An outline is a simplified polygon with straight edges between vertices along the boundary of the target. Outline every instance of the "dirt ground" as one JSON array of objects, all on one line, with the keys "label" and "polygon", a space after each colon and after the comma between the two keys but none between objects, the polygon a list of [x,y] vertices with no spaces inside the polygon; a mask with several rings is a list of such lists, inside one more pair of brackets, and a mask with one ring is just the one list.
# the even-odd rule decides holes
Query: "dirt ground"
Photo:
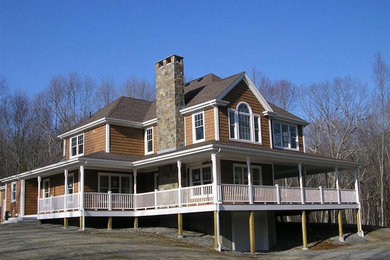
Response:
[{"label": "dirt ground", "polygon": [[80,233],[76,227],[71,227],[65,230],[60,225],[47,224],[41,225],[29,223],[20,223],[18,224],[0,224],[0,259],[152,259],[164,259],[168,258],[185,259],[245,259],[249,258],[270,259],[300,259],[304,258],[325,259],[390,259],[390,229],[370,229],[364,240],[353,233],[346,233],[345,243],[338,242],[337,237],[330,237],[325,233],[322,238],[309,237],[310,249],[305,251],[301,250],[299,245],[285,243],[282,238],[277,244],[285,244],[285,248],[276,248],[270,253],[257,253],[254,257],[246,253],[218,252],[208,247],[202,246],[183,240],[165,236],[160,233],[155,233],[150,230],[116,229],[110,231],[90,228]]}]

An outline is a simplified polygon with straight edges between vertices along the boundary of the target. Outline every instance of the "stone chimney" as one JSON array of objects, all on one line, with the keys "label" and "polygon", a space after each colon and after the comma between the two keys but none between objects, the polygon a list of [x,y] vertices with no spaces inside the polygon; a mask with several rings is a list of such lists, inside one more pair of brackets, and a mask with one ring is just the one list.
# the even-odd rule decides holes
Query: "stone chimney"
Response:
[{"label": "stone chimney", "polygon": [[183,57],[172,55],[156,63],[156,109],[158,129],[157,130],[157,135],[158,153],[168,152],[176,149],[184,145],[184,120],[179,111],[180,109],[184,108],[184,88]]}]

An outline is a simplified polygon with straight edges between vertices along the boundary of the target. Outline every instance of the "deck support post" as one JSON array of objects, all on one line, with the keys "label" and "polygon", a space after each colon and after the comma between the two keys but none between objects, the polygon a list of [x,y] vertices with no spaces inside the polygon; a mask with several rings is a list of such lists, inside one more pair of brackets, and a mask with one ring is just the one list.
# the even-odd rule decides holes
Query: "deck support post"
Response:
[{"label": "deck support post", "polygon": [[68,218],[64,217],[63,222],[63,226],[64,230],[66,228],[68,228]]},{"label": "deck support post", "polygon": [[219,217],[219,212],[218,210],[214,210],[214,248],[219,251],[221,251],[220,237],[219,233],[220,234]]},{"label": "deck support post", "polygon": [[133,227],[134,229],[138,229],[138,217],[134,217],[134,223]]},{"label": "deck support post", "polygon": [[177,162],[177,166],[178,170],[177,169],[178,177],[178,203],[179,207],[181,207],[182,201],[181,194],[182,184],[181,173],[182,163],[179,159]]},{"label": "deck support post", "polygon": [[342,211],[340,210],[338,210],[338,221],[339,237],[339,241],[341,242],[345,242],[344,240],[343,233],[342,218]]},{"label": "deck support post", "polygon": [[110,230],[112,230],[112,217],[108,217],[107,229]]},{"label": "deck support post", "polygon": [[179,213],[178,216],[178,238],[183,238],[183,217],[181,213]]},{"label": "deck support post", "polygon": [[305,200],[304,187],[304,183],[302,169],[302,163],[300,163],[298,164],[299,176],[300,189],[301,195],[301,204],[305,204]]},{"label": "deck support post", "polygon": [[84,227],[83,226],[83,218],[81,215],[79,218],[79,230],[82,231]]},{"label": "deck support post", "polygon": [[254,215],[254,211],[250,211],[249,216],[249,230],[250,248],[250,252],[251,254],[255,254],[255,232]]},{"label": "deck support post", "polygon": [[307,250],[308,249],[307,242],[307,237],[306,220],[306,211],[302,211],[301,219],[302,225],[302,236],[303,244],[302,248],[303,250]]},{"label": "deck support post", "polygon": [[364,233],[362,229],[361,220],[360,202],[359,193],[359,181],[358,172],[358,168],[356,168],[354,172],[355,182],[355,183],[356,203],[360,206],[359,207],[357,210],[356,216],[357,220],[357,234],[362,237],[364,237]]}]

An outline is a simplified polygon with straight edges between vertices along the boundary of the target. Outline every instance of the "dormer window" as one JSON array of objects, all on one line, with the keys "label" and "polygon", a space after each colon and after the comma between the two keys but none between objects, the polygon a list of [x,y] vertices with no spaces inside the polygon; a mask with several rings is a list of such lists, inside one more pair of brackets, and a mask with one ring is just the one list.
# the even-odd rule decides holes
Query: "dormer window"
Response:
[{"label": "dormer window", "polygon": [[277,122],[273,122],[273,137],[274,147],[277,148],[285,149],[298,150],[298,135],[297,126],[295,125],[291,125]]},{"label": "dormer window", "polygon": [[70,141],[70,157],[73,157],[83,155],[84,149],[84,134],[82,134],[71,138]]},{"label": "dormer window", "polygon": [[229,127],[229,135],[231,140],[245,141],[248,142],[261,143],[261,134],[260,115],[253,113],[249,105],[244,102],[240,102],[237,106],[236,110],[232,109],[228,109]]},{"label": "dormer window", "polygon": [[145,154],[150,154],[154,152],[153,141],[153,127],[152,127],[145,129]]}]

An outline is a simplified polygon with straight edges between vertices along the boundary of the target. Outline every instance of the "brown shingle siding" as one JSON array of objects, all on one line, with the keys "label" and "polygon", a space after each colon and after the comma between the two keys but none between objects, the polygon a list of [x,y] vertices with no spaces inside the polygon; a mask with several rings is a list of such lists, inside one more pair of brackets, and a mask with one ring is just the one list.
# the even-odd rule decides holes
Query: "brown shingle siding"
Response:
[{"label": "brown shingle siding", "polygon": [[249,104],[251,108],[253,113],[260,115],[261,127],[261,132],[262,144],[261,146],[270,148],[269,122],[267,118],[262,115],[264,109],[263,107],[252,92],[248,87],[244,81],[242,81],[226,95],[224,99],[225,100],[230,102],[228,108],[224,108],[220,108],[219,116],[220,132],[220,140],[226,142],[230,142],[229,137],[229,129],[228,116],[227,109],[229,108],[236,109],[238,103],[243,101]]},{"label": "brown shingle siding", "polygon": [[144,130],[142,129],[133,128],[120,126],[110,125],[110,152],[116,154],[139,155],[144,155]]},{"label": "brown shingle siding", "polygon": [[95,128],[84,133],[84,155],[87,155],[96,152],[101,151],[105,151],[106,130],[106,126],[102,124],[102,126]]}]

